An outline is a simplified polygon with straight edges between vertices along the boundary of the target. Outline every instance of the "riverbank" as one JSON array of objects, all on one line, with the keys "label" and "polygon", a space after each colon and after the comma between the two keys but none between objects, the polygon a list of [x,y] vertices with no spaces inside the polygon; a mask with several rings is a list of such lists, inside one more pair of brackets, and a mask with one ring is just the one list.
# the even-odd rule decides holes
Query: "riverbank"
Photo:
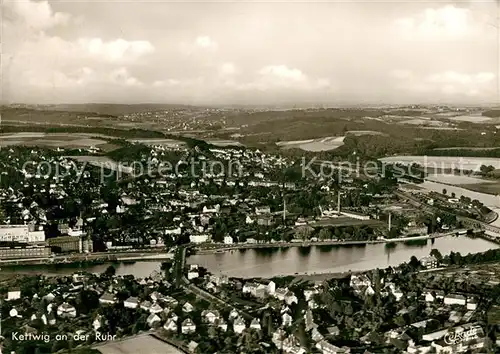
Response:
[{"label": "riverbank", "polygon": [[141,261],[152,261],[154,262],[171,259],[173,258],[173,254],[168,252],[145,252],[137,251],[135,252],[109,253],[74,254],[68,255],[60,255],[55,257],[45,258],[16,259],[8,260],[0,260],[0,267],[16,266],[43,265],[50,265],[73,264],[84,263],[92,265],[115,262],[122,263]]},{"label": "riverbank", "polygon": [[456,235],[458,231],[451,231],[453,232],[440,233],[410,237],[403,237],[391,239],[386,239],[384,238],[375,240],[355,241],[342,241],[336,240],[316,241],[294,242],[281,242],[259,243],[231,244],[226,244],[216,243],[199,246],[195,251],[197,255],[202,255],[218,253],[222,253],[233,250],[263,248],[276,248],[299,247],[324,246],[344,246],[357,245],[380,244],[389,244],[402,242],[406,242],[427,240]]}]

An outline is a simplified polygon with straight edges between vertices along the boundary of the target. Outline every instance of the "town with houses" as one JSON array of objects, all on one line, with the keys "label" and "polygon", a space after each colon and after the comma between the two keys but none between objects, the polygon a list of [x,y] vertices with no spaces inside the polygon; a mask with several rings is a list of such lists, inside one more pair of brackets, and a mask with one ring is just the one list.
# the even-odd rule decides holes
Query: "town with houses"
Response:
[{"label": "town with houses", "polygon": [[[98,149],[56,150],[15,147],[0,150],[2,164],[1,187],[0,265],[2,269],[0,292],[5,297],[1,304],[1,346],[4,353],[49,353],[94,350],[107,343],[150,337],[185,353],[470,353],[492,353],[496,347],[495,335],[498,322],[500,285],[477,264],[500,259],[495,248],[480,255],[442,254],[436,249],[421,259],[413,257],[397,267],[323,276],[319,274],[285,274],[271,278],[228,277],[224,273],[185,261],[193,254],[218,254],[246,248],[321,247],[355,244],[383,243],[389,248],[400,242],[430,242],[439,237],[482,237],[494,242],[496,233],[480,231],[493,213],[476,200],[434,192],[424,192],[405,175],[396,177],[389,171],[369,177],[336,169],[327,177],[315,175],[312,163],[307,176],[302,174],[304,167],[289,157],[236,147],[197,146],[192,149],[134,144],[117,157],[117,165],[102,167]],[[115,268],[120,261],[139,262],[151,256],[162,266],[145,278],[118,274]],[[60,275],[16,273],[21,269],[68,266],[78,264],[80,269]],[[124,172],[121,167],[132,161],[140,161],[148,166],[147,173]],[[160,173],[162,164],[174,161],[186,168]],[[99,273],[84,270],[86,266],[100,264],[106,267]],[[206,161],[217,161],[220,172],[208,171]],[[226,174],[232,164],[239,168]]]}]

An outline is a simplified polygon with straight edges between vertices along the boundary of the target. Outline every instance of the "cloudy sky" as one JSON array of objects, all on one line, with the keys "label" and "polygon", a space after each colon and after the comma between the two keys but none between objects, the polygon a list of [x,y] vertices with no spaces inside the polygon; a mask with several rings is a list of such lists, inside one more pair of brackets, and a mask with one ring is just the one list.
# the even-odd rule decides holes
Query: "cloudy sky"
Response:
[{"label": "cloudy sky", "polygon": [[102,102],[125,103],[254,104],[311,103],[334,104],[340,102],[363,103],[473,103],[498,102],[499,47],[496,24],[497,7],[494,1],[431,2],[427,1],[328,1],[309,3],[286,1],[235,1],[230,2],[118,1],[111,0],[61,1],[4,0],[2,10],[2,97],[4,102],[43,103],[71,103]]}]

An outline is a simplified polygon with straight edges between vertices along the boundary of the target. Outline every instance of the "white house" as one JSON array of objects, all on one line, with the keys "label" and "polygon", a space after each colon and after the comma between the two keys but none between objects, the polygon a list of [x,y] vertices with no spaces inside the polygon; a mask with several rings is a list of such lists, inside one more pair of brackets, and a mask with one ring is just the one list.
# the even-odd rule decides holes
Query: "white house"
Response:
[{"label": "white house", "polygon": [[176,321],[175,321],[171,318],[167,320],[163,327],[166,331],[175,332],[177,332],[177,325]]},{"label": "white house", "polygon": [[20,289],[16,288],[8,291],[7,296],[7,301],[16,300],[21,298],[21,293]]},{"label": "white house", "polygon": [[190,235],[190,242],[193,243],[201,243],[208,242],[210,238],[210,235],[206,234],[198,234],[196,235]]},{"label": "white house", "polygon": [[477,299],[474,297],[468,297],[467,300],[467,310],[476,310],[477,308]]},{"label": "white house", "polygon": [[267,291],[270,295],[274,295],[276,288],[276,284],[272,281],[270,281],[267,286]]},{"label": "white house", "polygon": [[465,296],[456,294],[449,294],[444,297],[444,304],[449,305],[460,305],[465,306],[466,304],[466,300]]},{"label": "white house", "polygon": [[157,303],[155,303],[149,308],[149,312],[154,314],[158,314],[162,312],[163,312],[163,308]]},{"label": "white house", "polygon": [[202,316],[205,320],[207,322],[212,324],[216,322],[216,321],[220,319],[220,315],[218,311],[216,310],[205,310],[202,312]]},{"label": "white house", "polygon": [[189,318],[188,318],[182,322],[181,331],[184,334],[194,333],[196,330],[196,326],[193,321]]},{"label": "white house", "polygon": [[72,318],[76,317],[77,313],[76,312],[76,308],[73,306],[65,302],[64,301],[57,309],[57,315],[60,317],[67,317]]},{"label": "white house", "polygon": [[194,279],[199,277],[199,275],[198,271],[189,271],[187,275],[187,277],[189,280]]},{"label": "white house", "polygon": [[224,244],[233,244],[233,238],[230,236],[225,236],[224,239]]},{"label": "white house", "polygon": [[124,307],[127,308],[131,309],[135,309],[139,306],[139,302],[137,298],[133,297],[130,297],[124,301]]},{"label": "white house", "polygon": [[423,294],[425,294],[425,301],[428,302],[433,302],[437,300],[438,299],[443,299],[444,297],[444,293],[441,291],[436,291],[435,290],[434,295],[432,291],[427,291]]},{"label": "white house", "polygon": [[148,311],[149,313],[150,307],[151,309],[152,304],[151,302],[146,300],[147,301],[145,301],[140,304],[140,308],[144,310],[144,311]]},{"label": "white house", "polygon": [[149,315],[146,321],[149,327],[154,327],[160,324],[161,323],[161,319],[157,314],[153,314],[153,313]]},{"label": "white house", "polygon": [[293,319],[291,315],[287,313],[284,313],[282,316],[282,326],[285,327],[291,326]]},{"label": "white house", "polygon": [[115,296],[112,294],[108,293],[104,293],[100,298],[99,300],[100,304],[106,305],[107,304],[113,304],[117,302]]},{"label": "white house", "polygon": [[246,325],[243,319],[242,318],[238,318],[234,321],[233,325],[233,329],[235,333],[240,334],[246,329]]},{"label": "white house", "polygon": [[186,302],[183,306],[182,310],[187,313],[192,312],[194,310],[194,306],[192,305],[188,302]]},{"label": "white house", "polygon": [[255,318],[251,321],[250,328],[252,328],[260,331],[261,329],[261,327],[259,319]]}]

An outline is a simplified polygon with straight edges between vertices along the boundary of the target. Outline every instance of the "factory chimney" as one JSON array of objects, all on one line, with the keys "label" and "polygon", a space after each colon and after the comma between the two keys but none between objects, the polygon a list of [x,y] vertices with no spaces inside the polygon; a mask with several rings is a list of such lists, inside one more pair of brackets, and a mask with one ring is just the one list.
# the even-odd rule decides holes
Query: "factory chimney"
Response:
[{"label": "factory chimney", "polygon": [[338,194],[337,207],[337,213],[340,214],[341,210],[341,205],[340,202],[341,204],[340,196],[341,198],[340,192],[339,190]]},{"label": "factory chimney", "polygon": [[286,223],[286,199],[284,195],[283,198],[283,222]]},{"label": "factory chimney", "polygon": [[388,228],[389,232],[391,229],[391,223],[392,215],[393,214],[389,213]]}]

